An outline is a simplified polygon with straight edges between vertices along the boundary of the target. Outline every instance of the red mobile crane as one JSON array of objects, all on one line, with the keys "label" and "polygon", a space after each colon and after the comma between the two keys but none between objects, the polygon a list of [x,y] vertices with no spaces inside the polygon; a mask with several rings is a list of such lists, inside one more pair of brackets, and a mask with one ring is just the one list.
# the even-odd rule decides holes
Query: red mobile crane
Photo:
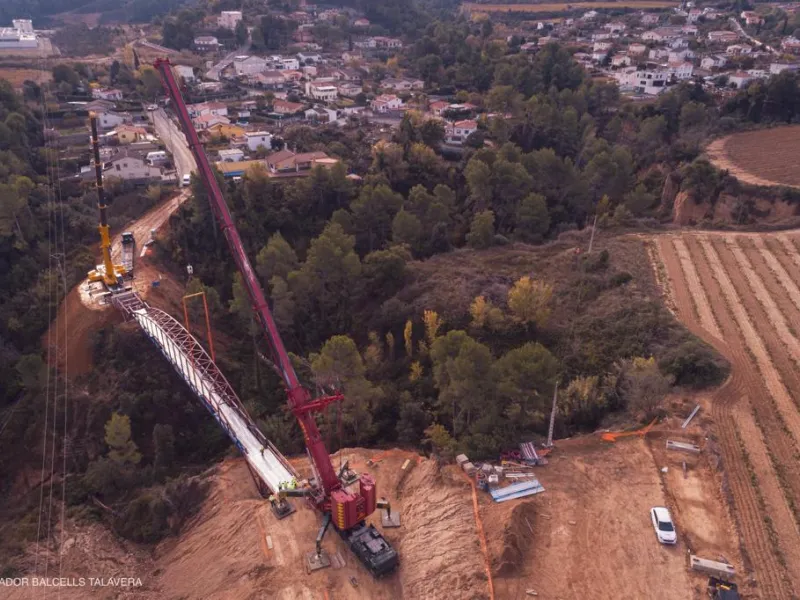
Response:
[{"label": "red mobile crane", "polygon": [[379,503],[376,497],[375,480],[368,473],[358,476],[358,491],[351,491],[346,488],[333,466],[313,414],[333,402],[342,400],[343,396],[339,393],[312,399],[311,394],[299,381],[270,311],[262,289],[245,251],[236,227],[192,122],[168,59],[157,59],[153,65],[158,71],[197,164],[199,175],[206,189],[212,209],[243,279],[250,301],[264,332],[275,363],[286,385],[289,406],[301,428],[314,473],[310,488],[303,493],[323,516],[323,524],[317,539],[317,556],[322,538],[330,522],[373,576],[379,576],[394,570],[398,563],[398,554],[374,527],[365,523],[366,517],[373,513]]}]

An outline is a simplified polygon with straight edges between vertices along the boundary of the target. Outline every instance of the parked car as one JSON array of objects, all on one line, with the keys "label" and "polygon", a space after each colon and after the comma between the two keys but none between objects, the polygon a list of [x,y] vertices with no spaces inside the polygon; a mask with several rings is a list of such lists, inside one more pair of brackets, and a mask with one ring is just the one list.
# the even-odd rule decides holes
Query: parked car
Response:
[{"label": "parked car", "polygon": [[651,510],[651,519],[659,542],[663,544],[674,544],[678,541],[675,527],[668,509],[664,507],[653,507]]},{"label": "parked car", "polygon": [[191,182],[191,178],[190,174],[184,174],[182,178],[181,186],[184,187],[189,186]]}]

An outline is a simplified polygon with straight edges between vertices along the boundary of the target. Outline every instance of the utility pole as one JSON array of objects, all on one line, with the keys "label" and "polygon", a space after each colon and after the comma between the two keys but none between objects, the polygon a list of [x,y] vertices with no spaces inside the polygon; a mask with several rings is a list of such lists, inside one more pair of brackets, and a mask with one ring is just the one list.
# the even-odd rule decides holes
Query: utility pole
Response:
[{"label": "utility pole", "polygon": [[555,387],[554,391],[552,408],[551,412],[549,425],[548,436],[545,446],[549,448],[553,446],[553,440],[554,426],[557,404],[559,381],[557,381]]},{"label": "utility pole", "polygon": [[590,255],[592,251],[594,238],[596,229],[596,225],[598,217],[598,215],[597,211],[596,211],[593,222],[592,231],[588,250],[587,255]]}]

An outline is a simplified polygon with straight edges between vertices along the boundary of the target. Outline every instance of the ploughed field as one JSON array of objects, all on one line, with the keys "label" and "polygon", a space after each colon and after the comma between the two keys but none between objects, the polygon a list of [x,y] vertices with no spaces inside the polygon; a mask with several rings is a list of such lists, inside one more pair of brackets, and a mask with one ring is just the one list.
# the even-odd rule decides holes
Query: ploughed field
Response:
[{"label": "ploughed field", "polygon": [[754,579],[751,595],[767,599],[797,598],[800,591],[800,402],[800,232],[764,234],[706,233],[685,233],[659,236],[654,241],[662,264],[657,263],[669,304],[683,323],[727,357],[733,366],[730,379],[710,398],[715,425],[712,436],[719,445],[725,477],[722,488],[728,493],[745,564]]}]

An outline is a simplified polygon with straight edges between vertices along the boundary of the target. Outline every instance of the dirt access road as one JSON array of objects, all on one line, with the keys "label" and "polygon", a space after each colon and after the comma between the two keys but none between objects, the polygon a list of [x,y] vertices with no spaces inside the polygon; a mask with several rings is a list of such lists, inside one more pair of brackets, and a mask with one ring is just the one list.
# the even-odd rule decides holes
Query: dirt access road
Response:
[{"label": "dirt access road", "polygon": [[655,266],[665,277],[665,294],[677,315],[694,333],[716,347],[732,364],[731,378],[710,397],[715,437],[719,445],[726,479],[722,487],[728,490],[748,574],[752,575],[750,594],[767,600],[796,598],[800,592],[800,466],[797,461],[800,438],[800,377],[796,368],[800,361],[800,340],[794,326],[800,322],[800,232],[770,234],[684,233],[656,237],[655,243],[661,263]]}]

